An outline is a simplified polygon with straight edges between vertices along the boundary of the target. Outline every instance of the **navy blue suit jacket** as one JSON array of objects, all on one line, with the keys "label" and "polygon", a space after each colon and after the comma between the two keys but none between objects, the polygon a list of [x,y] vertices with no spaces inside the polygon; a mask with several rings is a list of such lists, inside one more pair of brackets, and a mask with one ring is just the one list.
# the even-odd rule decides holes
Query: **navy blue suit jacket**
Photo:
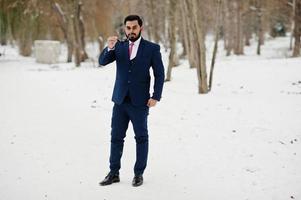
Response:
[{"label": "navy blue suit jacket", "polygon": [[141,38],[136,57],[132,60],[129,59],[129,55],[128,51],[129,47],[129,41],[118,41],[115,46],[114,50],[109,51],[107,47],[104,49],[99,57],[99,65],[106,65],[116,60],[116,64],[117,68],[116,73],[116,77],[112,99],[113,102],[120,105],[124,99],[127,94],[130,96],[132,104],[138,106],[146,106],[147,102],[150,97],[150,67],[152,67],[154,75],[154,91],[151,98],[159,101],[161,97],[164,81],[164,67],[162,61],[160,50],[160,46],[154,43],[148,41]]}]

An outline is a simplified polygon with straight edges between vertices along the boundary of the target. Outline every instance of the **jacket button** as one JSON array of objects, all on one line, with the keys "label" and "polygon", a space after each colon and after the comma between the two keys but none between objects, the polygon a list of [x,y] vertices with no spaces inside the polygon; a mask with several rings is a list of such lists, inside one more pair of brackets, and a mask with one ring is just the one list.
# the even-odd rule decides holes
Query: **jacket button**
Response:
[{"label": "jacket button", "polygon": [[131,71],[132,70],[127,71],[130,73]]},{"label": "jacket button", "polygon": [[131,81],[128,81],[129,84]]}]

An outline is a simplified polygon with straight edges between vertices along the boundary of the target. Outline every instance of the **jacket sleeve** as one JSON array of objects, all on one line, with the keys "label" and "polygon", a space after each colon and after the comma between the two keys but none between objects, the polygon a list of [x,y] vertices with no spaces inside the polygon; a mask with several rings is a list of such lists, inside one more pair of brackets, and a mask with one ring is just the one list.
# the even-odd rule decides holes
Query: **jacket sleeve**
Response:
[{"label": "jacket sleeve", "polygon": [[113,62],[113,60],[114,62],[116,58],[115,55],[115,51],[114,49],[110,50],[109,50],[107,46],[102,52],[99,57],[99,65],[102,65],[103,66]]},{"label": "jacket sleeve", "polygon": [[152,56],[152,67],[154,75],[154,91],[152,96],[152,100],[153,99],[160,101],[163,88],[164,81],[165,77],[164,68],[161,56],[160,50],[160,46],[158,45],[156,45]]}]

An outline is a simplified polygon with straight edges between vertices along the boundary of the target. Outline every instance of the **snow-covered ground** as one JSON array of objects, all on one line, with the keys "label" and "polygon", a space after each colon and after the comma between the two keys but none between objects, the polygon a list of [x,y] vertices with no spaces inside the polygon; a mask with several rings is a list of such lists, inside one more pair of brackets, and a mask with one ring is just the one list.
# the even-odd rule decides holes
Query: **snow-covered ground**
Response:
[{"label": "snow-covered ground", "polygon": [[[136,188],[131,186],[135,156],[135,146],[134,135],[131,125],[127,134],[121,172],[121,183],[101,188],[98,184],[108,172],[108,162],[110,142],[110,125],[112,105],[111,96],[115,73],[115,64],[101,68],[96,68],[97,63],[87,62],[80,68],[75,68],[73,64],[60,63],[52,65],[36,64],[34,58],[26,58],[19,56],[14,48],[0,46],[0,53],[5,48],[5,56],[0,56],[0,200],[39,200],[43,199],[62,200],[153,200],[157,199],[184,200],[270,200],[301,199],[301,58],[288,58],[289,38],[278,38],[274,40],[268,40],[262,50],[263,55],[259,57],[255,55],[256,44],[245,49],[246,55],[225,57],[221,48],[215,68],[213,91],[206,95],[197,95],[197,79],[195,69],[190,69],[187,62],[182,60],[182,65],[173,69],[173,81],[165,84],[162,101],[156,107],[151,109],[149,119],[150,150],[148,167],[144,175],[145,181],[143,186]],[[96,59],[97,46],[91,46],[89,50]],[[165,64],[168,55],[162,50]]]}]

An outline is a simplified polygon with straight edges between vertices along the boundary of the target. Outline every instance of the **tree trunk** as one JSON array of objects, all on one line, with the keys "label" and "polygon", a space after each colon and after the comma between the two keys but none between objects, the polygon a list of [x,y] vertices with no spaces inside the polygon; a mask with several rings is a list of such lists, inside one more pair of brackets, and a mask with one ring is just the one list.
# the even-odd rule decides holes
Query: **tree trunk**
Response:
[{"label": "tree trunk", "polygon": [[224,50],[227,50],[228,34],[228,15],[229,13],[227,9],[227,5],[225,1],[223,0],[222,3],[222,28],[223,36],[224,46]]},{"label": "tree trunk", "polygon": [[295,16],[295,8],[296,4],[295,1],[297,0],[292,0],[292,11],[293,15],[292,13],[291,25],[291,29],[290,42],[289,49],[292,50],[293,50],[293,42],[294,32],[293,34],[294,30]]},{"label": "tree trunk", "polygon": [[263,43],[264,37],[262,21],[262,17],[263,13],[262,8],[262,3],[261,1],[263,0],[257,0],[256,3],[257,1],[256,10],[257,14],[257,18],[258,34],[257,32],[258,38],[257,51],[257,55],[261,55],[261,46]]},{"label": "tree trunk", "polygon": [[60,27],[63,33],[65,41],[66,41],[67,45],[67,62],[72,62],[73,46],[72,38],[72,34],[70,34],[70,30],[69,29],[70,25],[70,21],[66,16],[65,12],[61,9],[61,7],[58,3],[54,3],[53,6],[54,11],[58,14],[59,18],[59,21]]},{"label": "tree trunk", "polygon": [[[185,31],[181,31],[183,39],[182,38],[183,42],[182,42],[184,45],[184,50],[183,55],[187,55],[188,57],[188,61],[189,59],[190,54],[189,53],[190,49],[190,45],[189,40],[190,42],[189,36],[189,32]],[[181,1],[181,7],[180,5],[181,13],[181,18],[180,18],[182,22],[182,27],[183,25],[184,30],[188,30],[188,20],[185,15],[187,13],[185,9],[186,5],[185,6],[186,2],[184,1],[185,0]]]},{"label": "tree trunk", "polygon": [[221,5],[221,0],[217,0],[217,4],[216,19],[215,35],[214,48],[212,58],[210,71],[209,82],[208,91],[211,91],[212,87],[213,76],[213,72],[215,63],[216,56],[218,48],[218,45],[220,26]]},{"label": "tree trunk", "polygon": [[81,48],[79,30],[79,4],[80,0],[75,0],[74,3],[74,9],[73,24],[74,38],[73,42],[74,44],[75,64],[78,68],[80,66],[81,60]]},{"label": "tree trunk", "polygon": [[169,19],[168,28],[169,41],[170,47],[169,61],[166,78],[165,82],[166,81],[170,81],[171,79],[171,75],[172,69],[175,65],[176,47],[176,2],[177,4],[176,0],[169,0],[169,16],[168,21]]},{"label": "tree trunk", "polygon": [[22,22],[22,26],[21,30],[19,30],[18,42],[19,46],[19,53],[23,56],[30,56],[32,52],[32,24],[34,19],[29,15],[31,14],[27,14],[23,16],[21,20]]},{"label": "tree trunk", "polygon": [[151,19],[150,17],[151,25],[151,36],[152,34],[151,38],[155,41],[153,42],[158,43],[159,41],[158,20],[159,22],[158,18],[158,14],[160,13],[156,13],[158,5],[160,5],[155,1],[157,0],[149,0],[149,5],[151,9]]},{"label": "tree trunk", "polygon": [[99,52],[102,52],[104,48],[104,41],[102,36],[100,35],[98,38],[99,48]]},{"label": "tree trunk", "polygon": [[184,36],[181,37],[181,42],[183,50],[182,55],[181,53],[180,58],[186,58],[187,54],[187,46],[186,41]]},{"label": "tree trunk", "polygon": [[252,16],[250,11],[246,13],[245,12],[244,19],[244,23],[243,27],[244,35],[245,42],[244,43],[245,46],[249,46],[251,45],[250,41],[252,37],[252,30],[251,26],[252,22]]},{"label": "tree trunk", "polygon": [[0,6],[0,41],[1,45],[5,45],[7,44],[8,22],[8,14],[6,9],[5,8],[5,1],[1,1]]},{"label": "tree trunk", "polygon": [[[196,46],[194,33],[189,29],[194,28],[195,30],[194,24],[190,18],[189,17],[186,21],[187,23],[185,28],[187,33],[189,46],[188,53],[188,58],[190,66],[190,68],[195,68],[197,65],[198,54],[196,51]],[[183,7],[186,18],[188,16],[191,16],[192,10],[191,0],[183,0]]]},{"label": "tree trunk", "polygon": [[245,46],[250,46],[251,45],[250,41],[252,37],[252,36],[251,32],[247,31],[249,32],[246,32],[245,37]]},{"label": "tree trunk", "polygon": [[224,37],[225,43],[226,55],[229,56],[232,52],[237,55],[242,55],[244,52],[244,45],[243,38],[244,40],[242,13],[243,15],[244,2],[240,0],[229,0],[224,2],[224,7],[225,23],[224,27],[225,33],[225,39]]},{"label": "tree trunk", "polygon": [[[151,42],[153,39],[153,21],[152,23],[153,19],[151,18],[149,18],[149,19],[146,23],[147,27],[146,29],[148,37],[148,38]],[[152,10],[153,3],[152,5],[152,0],[148,0],[144,3],[146,4],[146,9],[147,15],[148,17],[153,15]]]},{"label": "tree trunk", "polygon": [[295,24],[294,31],[294,39],[295,41],[293,51],[293,57],[297,57],[300,56],[300,50],[301,46],[300,46],[301,28],[301,0],[295,0],[295,6],[294,23]]},{"label": "tree trunk", "polygon": [[[72,62],[72,57],[74,49],[72,38],[71,36],[69,36],[68,36],[66,41],[67,45],[67,62]],[[68,30],[70,31],[68,31],[70,35],[72,35],[72,32],[69,28]],[[72,23],[68,25],[69,26],[73,25],[72,24]]]},{"label": "tree trunk", "polygon": [[243,5],[241,0],[236,0],[234,1],[235,19],[235,29],[234,50],[234,54],[237,55],[242,55],[243,53],[243,39],[242,22],[241,16]]},{"label": "tree trunk", "polygon": [[206,66],[205,42],[205,38],[203,34],[204,30],[203,29],[203,24],[199,14],[200,14],[199,9],[200,8],[198,0],[190,0],[192,8],[192,18],[193,26],[191,30],[194,34],[195,37],[193,41],[196,43],[196,50],[198,58],[197,59],[197,67],[198,87],[198,91],[201,95],[208,92],[207,77]]},{"label": "tree trunk", "polygon": [[84,61],[84,60],[88,58],[88,56],[85,50],[85,40],[84,42],[85,32],[83,20],[81,14],[81,10],[82,4],[81,0],[75,0],[74,3],[74,13],[73,22],[74,36],[75,56],[75,62],[76,66],[80,66],[80,63]]},{"label": "tree trunk", "polygon": [[232,51],[234,48],[234,42],[236,37],[235,26],[237,24],[236,19],[237,19],[234,14],[234,6],[233,6],[235,2],[232,0],[230,1],[225,1],[225,18],[226,22],[225,29],[225,41],[226,55],[229,56],[230,56]]},{"label": "tree trunk", "polygon": [[[83,18],[79,15],[79,21],[78,19],[79,25],[80,36],[81,52],[81,62],[86,61],[84,60],[88,59],[88,55],[85,49],[85,31]],[[80,15],[81,6],[80,4],[79,7],[79,13]]]}]

